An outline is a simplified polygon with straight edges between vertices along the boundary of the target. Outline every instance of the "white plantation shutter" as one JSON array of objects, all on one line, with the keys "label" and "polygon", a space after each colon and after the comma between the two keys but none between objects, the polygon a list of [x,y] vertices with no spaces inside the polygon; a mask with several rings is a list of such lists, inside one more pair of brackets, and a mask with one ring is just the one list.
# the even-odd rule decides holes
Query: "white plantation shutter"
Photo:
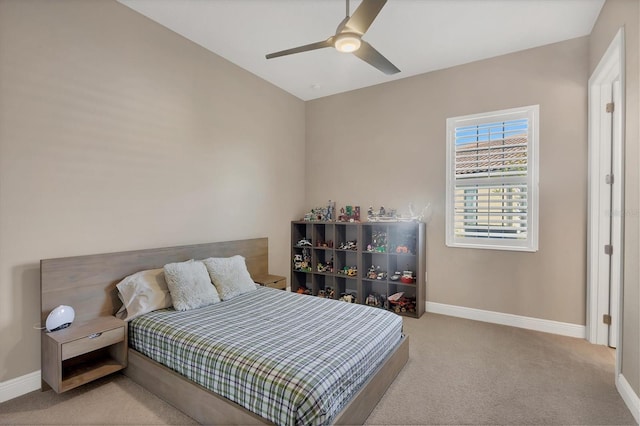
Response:
[{"label": "white plantation shutter", "polygon": [[537,251],[538,204],[537,185],[538,106],[527,107],[447,119],[447,246],[464,247]]}]

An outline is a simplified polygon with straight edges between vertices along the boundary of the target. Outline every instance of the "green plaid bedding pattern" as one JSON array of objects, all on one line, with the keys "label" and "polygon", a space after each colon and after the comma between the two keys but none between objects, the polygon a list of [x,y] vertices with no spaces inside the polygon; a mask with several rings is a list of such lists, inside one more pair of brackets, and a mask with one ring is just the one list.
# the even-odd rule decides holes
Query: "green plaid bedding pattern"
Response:
[{"label": "green plaid bedding pattern", "polygon": [[129,346],[210,390],[279,425],[320,425],[329,424],[383,360],[400,343],[403,319],[396,314],[376,308],[292,293],[259,286],[256,291],[248,292],[229,300],[202,308],[183,312],[166,309],[148,313],[131,321],[129,325]]}]

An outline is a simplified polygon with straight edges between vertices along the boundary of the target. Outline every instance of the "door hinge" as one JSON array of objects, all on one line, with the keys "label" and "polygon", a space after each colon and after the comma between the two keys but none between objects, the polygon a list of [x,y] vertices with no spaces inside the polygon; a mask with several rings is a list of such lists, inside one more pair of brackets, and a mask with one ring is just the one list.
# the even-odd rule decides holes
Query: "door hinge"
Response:
[{"label": "door hinge", "polygon": [[610,174],[607,174],[605,177],[605,183],[610,185],[614,183],[614,175]]},{"label": "door hinge", "polygon": [[604,246],[604,253],[607,255],[612,255],[613,253],[613,246],[609,244]]},{"label": "door hinge", "polygon": [[606,104],[606,112],[608,113],[612,113],[614,110],[614,103],[612,102]]},{"label": "door hinge", "polygon": [[611,321],[612,321],[611,315],[607,314],[604,314],[603,317],[603,323],[609,325],[611,325]]}]

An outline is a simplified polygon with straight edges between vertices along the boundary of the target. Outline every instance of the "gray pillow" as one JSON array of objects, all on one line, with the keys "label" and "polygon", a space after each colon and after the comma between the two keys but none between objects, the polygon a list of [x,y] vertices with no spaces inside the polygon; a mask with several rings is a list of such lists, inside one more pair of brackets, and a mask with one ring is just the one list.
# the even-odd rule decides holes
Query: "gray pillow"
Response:
[{"label": "gray pillow", "polygon": [[184,311],[203,307],[215,303],[220,302],[220,298],[214,286],[212,284],[207,269],[202,262],[190,260],[186,262],[172,263],[165,265],[163,268],[166,282],[170,292],[174,308],[179,311]]},{"label": "gray pillow", "polygon": [[202,261],[206,267],[211,279],[223,301],[230,299],[246,292],[256,290],[256,286],[247,269],[244,256],[237,255],[226,258],[208,258]]}]

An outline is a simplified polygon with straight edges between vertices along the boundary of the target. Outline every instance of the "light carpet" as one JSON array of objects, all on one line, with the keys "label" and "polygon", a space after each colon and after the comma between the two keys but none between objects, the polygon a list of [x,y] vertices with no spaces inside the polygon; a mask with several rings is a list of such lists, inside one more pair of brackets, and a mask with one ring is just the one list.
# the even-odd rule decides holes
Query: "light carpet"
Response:
[{"label": "light carpet", "polygon": [[[405,318],[405,331],[410,337],[410,360],[365,423],[371,425],[621,425],[635,425],[634,419],[615,388],[614,379],[615,355],[609,348],[589,344],[584,340],[433,314],[426,314],[420,319]],[[157,398],[122,375],[116,374],[60,395],[37,391],[0,404],[0,425],[177,425],[196,424],[193,420]]]}]

